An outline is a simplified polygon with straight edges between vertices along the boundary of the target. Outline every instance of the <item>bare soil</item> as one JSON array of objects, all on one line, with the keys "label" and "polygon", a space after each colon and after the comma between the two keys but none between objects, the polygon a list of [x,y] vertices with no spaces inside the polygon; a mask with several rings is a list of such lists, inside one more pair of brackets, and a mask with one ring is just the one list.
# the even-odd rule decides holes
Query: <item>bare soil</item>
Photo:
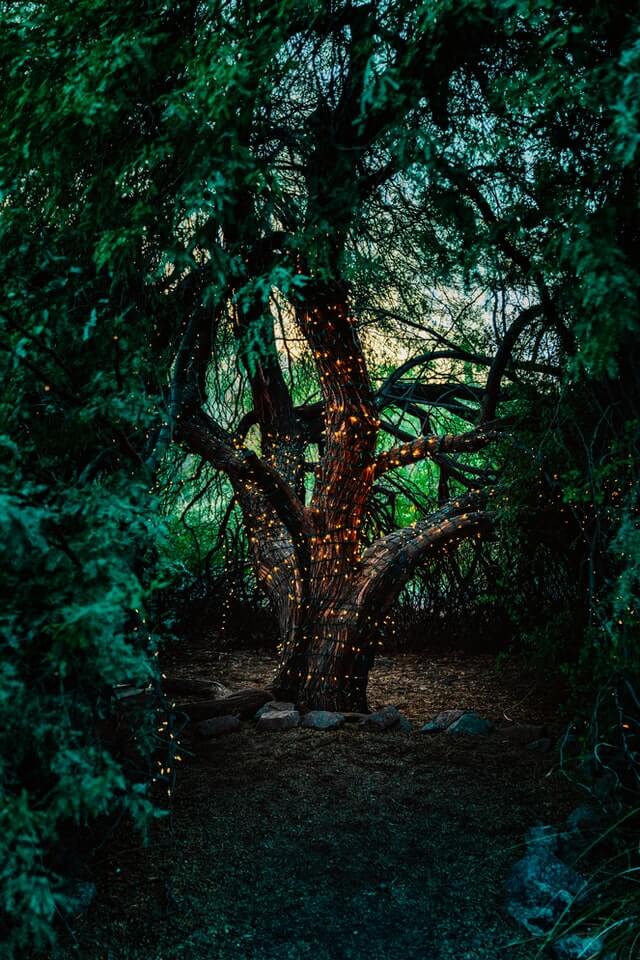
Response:
[{"label": "bare soil", "polygon": [[[370,679],[370,707],[394,703],[417,725],[415,733],[371,733],[350,725],[328,734],[299,728],[285,733],[259,733],[249,721],[239,731],[185,753],[173,799],[171,816],[158,823],[150,845],[124,844],[101,865],[96,902],[55,954],[59,960],[75,957],[115,960],[459,960],[533,960],[540,952],[501,912],[503,882],[511,864],[521,855],[524,831],[535,822],[559,823],[580,798],[558,770],[556,754],[535,752],[509,741],[503,730],[512,722],[546,724],[554,737],[564,721],[558,707],[561,691],[540,688],[517,660],[497,665],[495,657],[454,654],[435,657],[407,655],[379,659]],[[204,648],[190,651],[188,666],[177,652],[163,664],[167,674],[221,679],[231,688],[265,685],[274,670],[275,659],[264,652],[212,652]],[[444,708],[472,709],[499,724],[488,738],[419,735],[417,726]]]}]

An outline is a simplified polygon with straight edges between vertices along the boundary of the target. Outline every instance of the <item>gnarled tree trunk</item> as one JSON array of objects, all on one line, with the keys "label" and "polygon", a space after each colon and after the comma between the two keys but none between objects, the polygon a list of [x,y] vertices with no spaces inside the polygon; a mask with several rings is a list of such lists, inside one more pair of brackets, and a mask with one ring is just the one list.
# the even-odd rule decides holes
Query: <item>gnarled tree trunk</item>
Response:
[{"label": "gnarled tree trunk", "polygon": [[[301,602],[290,605],[281,619],[281,661],[273,686],[281,698],[317,709],[367,711],[366,689],[369,671],[373,663],[379,636],[388,612],[420,561],[435,556],[438,550],[470,536],[479,537],[491,527],[491,520],[485,512],[471,509],[472,497],[446,507],[422,523],[381,539],[365,550],[348,571],[331,565],[330,550],[324,561],[324,574],[311,583]],[[332,541],[331,530],[318,540],[328,546]]]},{"label": "gnarled tree trunk", "polygon": [[[272,358],[251,374],[254,405],[262,435],[261,459],[215,427],[201,411],[184,416],[179,430],[191,449],[223,468],[231,479],[249,537],[257,579],[268,595],[278,617],[281,633],[281,663],[273,685],[279,696],[315,709],[365,711],[367,679],[383,619],[418,564],[444,545],[469,536],[480,535],[489,519],[477,509],[478,497],[474,494],[448,503],[435,515],[366,545],[361,535],[365,512],[376,477],[429,456],[477,450],[486,444],[492,435],[481,428],[458,435],[418,437],[383,453],[375,452],[380,423],[354,321],[339,287],[319,292],[298,311],[298,324],[314,354],[323,396],[323,436],[307,436],[283,385],[280,367]],[[300,484],[306,444],[321,441],[323,449],[310,502],[305,504]]]},{"label": "gnarled tree trunk", "polygon": [[[328,69],[324,57],[316,80],[313,69],[289,102],[290,124],[280,106],[288,101],[278,83],[266,100],[258,95],[262,83],[238,83],[234,88],[236,111],[232,169],[240,171],[216,194],[215,215],[196,235],[209,249],[175,283],[191,317],[177,344],[163,442],[173,436],[228,476],[248,533],[256,577],[271,600],[280,622],[282,662],[276,680],[281,695],[313,707],[364,709],[367,677],[380,623],[417,565],[447,544],[481,533],[488,522],[472,493],[487,476],[477,465],[466,469],[453,455],[481,449],[492,436],[483,426],[455,435],[428,436],[430,408],[438,404],[462,422],[484,424],[494,416],[503,376],[515,368],[513,344],[533,321],[564,334],[552,301],[503,221],[474,181],[437,154],[434,185],[444,178],[473,206],[502,254],[523,273],[526,291],[538,289],[540,304],[529,304],[504,332],[493,358],[459,346],[434,329],[429,351],[398,366],[374,396],[343,276],[356,253],[360,223],[374,223],[367,209],[371,200],[385,224],[389,200],[386,189],[418,159],[404,135],[404,120],[415,132],[414,116],[446,121],[448,82],[461,64],[473,64],[493,39],[493,30],[475,29],[470,60],[468,19],[457,17],[437,19],[417,43],[390,45],[374,4],[342,6],[328,34],[324,15],[303,26],[335,52],[335,65]],[[363,540],[362,529],[376,478],[427,457],[441,468],[437,513],[369,545]],[[207,377],[215,358],[216,324],[223,316],[230,320],[253,402],[233,431],[214,422],[206,400]],[[277,288],[278,309],[284,300],[313,356],[321,399],[297,408],[282,367],[269,296]],[[412,382],[407,411],[420,422],[423,435],[415,437],[378,417],[385,407],[402,406],[408,391],[401,378],[417,365],[445,359],[489,368],[485,384]],[[397,181],[410,235],[430,209],[429,202],[414,211],[415,190],[410,176],[406,189]],[[305,473],[317,447],[319,456],[312,495],[305,490]],[[274,26],[274,48],[291,57],[290,36]],[[377,442],[381,427],[400,444],[380,453]],[[274,146],[283,166],[273,179],[266,175]],[[252,426],[259,428],[259,455],[245,440]],[[472,492],[469,498],[450,500],[452,485]],[[300,109],[299,94],[308,83],[309,110]],[[528,368],[548,373],[533,356]],[[379,66],[381,95],[372,95]],[[413,10],[403,29],[412,31]],[[402,255],[400,243],[389,262]],[[365,241],[375,245],[375,229]],[[385,69],[391,82],[382,84]]]}]

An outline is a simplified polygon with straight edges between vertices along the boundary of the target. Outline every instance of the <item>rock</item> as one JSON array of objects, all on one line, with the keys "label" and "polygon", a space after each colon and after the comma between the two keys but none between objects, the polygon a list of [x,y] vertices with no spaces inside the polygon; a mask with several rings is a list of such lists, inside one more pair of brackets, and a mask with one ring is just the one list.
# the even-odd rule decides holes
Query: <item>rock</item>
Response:
[{"label": "rock", "polygon": [[603,939],[597,935],[588,935],[570,934],[557,939],[552,947],[552,951],[557,960],[590,960],[601,956],[605,945]]},{"label": "rock", "polygon": [[481,717],[475,713],[469,712],[464,714],[446,729],[447,734],[462,734],[476,736],[487,736],[490,732],[492,728],[491,722]]},{"label": "rock", "polygon": [[560,833],[556,828],[543,823],[537,823],[534,827],[530,827],[525,837],[525,841],[528,853],[557,853],[560,847],[561,841],[564,834]]},{"label": "rock", "polygon": [[441,712],[435,717],[423,725],[420,731],[421,733],[432,734],[441,732],[449,727],[464,715],[465,711],[458,709],[450,709]]},{"label": "rock", "polygon": [[70,919],[76,918],[87,912],[97,893],[97,889],[95,883],[88,881],[67,884],[61,891],[64,894],[65,900],[60,906],[61,911]]},{"label": "rock", "polygon": [[528,852],[548,851],[546,852],[556,853],[559,847],[560,835],[556,829],[549,825],[537,824],[529,829],[526,835],[525,840]]},{"label": "rock", "polygon": [[237,716],[229,715],[224,716],[214,717],[201,721],[194,725],[194,732],[199,738],[207,739],[238,731],[241,726],[241,721]]},{"label": "rock", "polygon": [[367,728],[378,731],[383,731],[389,729],[398,725],[402,716],[397,707],[391,705],[383,708],[370,714],[362,721],[362,725]]},{"label": "rock", "polygon": [[540,739],[533,741],[527,744],[527,749],[534,751],[543,752],[549,752],[552,746],[552,742],[550,738],[545,737]]},{"label": "rock", "polygon": [[596,807],[590,804],[581,804],[572,811],[567,818],[567,829],[572,832],[579,831],[583,833],[594,832],[601,828],[603,820],[602,815]]},{"label": "rock", "polygon": [[515,921],[537,937],[549,932],[562,914],[586,889],[586,880],[578,873],[559,859],[546,843],[529,837],[527,852],[524,857],[513,865],[505,885],[507,896],[505,910]]},{"label": "rock", "polygon": [[285,712],[295,710],[295,704],[291,702],[284,702],[271,700],[264,704],[255,714],[255,718],[258,719],[266,712]]},{"label": "rock", "polygon": [[344,722],[344,718],[341,714],[329,711],[319,710],[313,710],[308,712],[302,717],[301,726],[307,728],[319,730],[329,730],[339,728]]},{"label": "rock", "polygon": [[368,718],[369,714],[358,712],[344,712],[340,715],[342,715],[346,723],[361,723]]},{"label": "rock", "polygon": [[500,736],[512,743],[524,746],[542,739],[546,731],[543,726],[527,724],[514,724],[510,726],[502,727],[498,730]]},{"label": "rock", "polygon": [[289,710],[276,710],[263,713],[259,718],[257,722],[257,729],[265,731],[283,731],[297,727],[300,723],[300,713],[294,709]]},{"label": "rock", "polygon": [[409,734],[413,732],[413,725],[409,719],[405,716],[401,714],[400,719],[398,723],[398,728],[401,732]]},{"label": "rock", "polygon": [[444,728],[438,724],[435,720],[432,720],[427,722],[421,727],[419,732],[423,734],[431,735],[443,732]]},{"label": "rock", "polygon": [[132,704],[137,701],[143,702],[146,695],[145,688],[128,684],[120,684],[115,687],[113,691],[115,699],[120,703],[128,705]]},{"label": "rock", "polygon": [[598,834],[603,828],[603,817],[599,810],[591,804],[581,804],[568,815],[566,824],[568,829],[562,834],[562,848],[567,851],[575,851],[585,847],[597,839]]}]

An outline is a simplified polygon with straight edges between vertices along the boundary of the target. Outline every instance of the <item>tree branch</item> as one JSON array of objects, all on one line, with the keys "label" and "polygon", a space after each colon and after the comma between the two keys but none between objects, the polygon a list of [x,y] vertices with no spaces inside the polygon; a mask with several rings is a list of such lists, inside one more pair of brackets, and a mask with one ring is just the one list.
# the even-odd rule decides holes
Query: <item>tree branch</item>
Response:
[{"label": "tree branch", "polygon": [[413,575],[419,563],[451,544],[473,537],[480,537],[491,530],[493,523],[491,514],[482,508],[485,497],[477,493],[471,493],[451,501],[435,513],[411,526],[393,532],[375,542],[363,553],[361,570],[355,587],[359,602],[368,612],[373,608],[378,612],[386,610],[393,602],[404,585]]},{"label": "tree branch", "polygon": [[279,475],[278,471],[262,460],[252,451],[232,441],[223,429],[203,412],[198,412],[178,419],[176,429],[177,438],[188,446],[190,451],[201,456],[213,465],[227,474],[232,481],[248,491],[255,487],[263,494],[297,544],[302,545],[309,533],[306,513],[303,505],[287,482]]},{"label": "tree branch", "polygon": [[379,454],[374,466],[374,476],[379,477],[388,471],[407,464],[419,461],[428,457],[432,458],[445,453],[460,453],[477,452],[501,434],[496,430],[490,430],[486,426],[462,434],[432,435],[421,437]]},{"label": "tree branch", "polygon": [[484,423],[493,418],[498,401],[501,380],[517,339],[527,326],[535,319],[544,314],[544,309],[540,304],[524,310],[510,325],[499,347],[489,370],[484,393],[482,399],[479,423]]}]

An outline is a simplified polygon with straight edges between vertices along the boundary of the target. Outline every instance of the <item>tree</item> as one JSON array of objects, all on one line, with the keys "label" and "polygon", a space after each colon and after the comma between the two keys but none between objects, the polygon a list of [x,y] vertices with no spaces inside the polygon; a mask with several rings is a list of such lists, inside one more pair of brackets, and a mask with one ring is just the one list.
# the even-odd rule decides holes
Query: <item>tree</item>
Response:
[{"label": "tree", "polygon": [[[497,31],[481,5],[460,16],[445,7],[434,21],[427,10],[398,5],[391,11],[341,3],[335,10],[318,10],[306,25],[288,13],[251,52],[248,60],[262,72],[268,64],[269,88],[253,77],[233,93],[237,155],[244,182],[235,178],[214,224],[204,221],[197,234],[205,252],[201,268],[184,273],[182,283],[190,287],[223,260],[230,268],[216,303],[191,315],[182,334],[173,373],[169,419],[181,444],[228,476],[249,535],[256,574],[279,615],[282,663],[274,685],[283,698],[331,709],[365,709],[367,675],[380,624],[417,565],[464,538],[481,536],[491,525],[478,490],[483,471],[471,479],[454,456],[481,450],[496,433],[486,425],[495,415],[502,380],[520,335],[535,323],[539,341],[550,328],[565,332],[541,280],[526,290],[494,356],[480,356],[434,332],[441,345],[392,374],[381,391],[374,392],[358,330],[358,231],[366,233],[391,205],[393,226],[410,236],[426,210],[416,180],[442,168],[453,182],[466,176],[451,170],[445,153],[429,156],[451,132],[446,105],[491,55]],[[435,514],[368,544],[363,537],[366,514],[376,483],[392,471],[426,458],[441,464],[445,492],[452,476],[462,493],[445,502]],[[489,367],[485,384],[413,384],[410,400],[412,414],[418,412],[423,432],[389,449],[380,449],[381,411],[397,403],[401,376],[413,367],[443,358]],[[215,333],[228,315],[250,386],[253,407],[232,425],[217,422],[207,401],[208,370],[216,355]],[[276,307],[285,311],[312,353],[321,400],[296,406],[282,368],[275,331]],[[453,405],[458,415],[476,428],[440,436],[430,431],[428,407]],[[387,273],[399,241],[374,254]],[[318,446],[312,490],[305,485],[310,447]],[[472,182],[466,189],[489,220],[494,215]],[[254,424],[259,431],[259,454],[244,438]],[[262,10],[254,7],[246,13],[259,28]],[[374,292],[379,308],[392,283]],[[507,238],[508,257],[519,260]]]},{"label": "tree", "polygon": [[[281,693],[317,705],[362,705],[375,627],[419,562],[464,538],[482,534],[490,522],[478,490],[488,478],[479,464],[463,466],[455,457],[482,449],[492,437],[503,378],[516,382],[525,374],[546,391],[577,349],[576,299],[570,293],[581,265],[561,241],[563,231],[589,221],[600,188],[583,156],[582,143],[593,134],[605,160],[607,128],[597,98],[582,111],[577,144],[559,102],[576,61],[599,77],[604,57],[594,37],[602,26],[597,12],[584,18],[569,5],[553,12],[543,3],[440,4],[286,5],[263,2],[159,5],[145,19],[118,5],[88,4],[86,23],[55,21],[53,50],[36,13],[25,83],[48,106],[59,130],[83,132],[56,151],[30,127],[29,148],[64,161],[71,175],[55,202],[73,212],[103,286],[125,303],[127,339],[117,349],[133,349],[134,318],[152,316],[147,383],[163,421],[129,443],[154,473],[174,439],[227,475],[251,538],[256,573],[279,614],[284,662],[277,682]],[[371,544],[363,534],[368,504],[384,477],[428,456],[442,469],[439,513]],[[373,318],[390,329],[395,322],[416,326],[428,349],[373,389],[360,333]],[[489,299],[488,328],[475,340],[463,329],[452,336],[424,310],[435,286]],[[318,398],[298,403],[284,374],[275,323],[279,312],[307,343],[315,366]],[[252,392],[249,410],[239,397],[237,418],[220,418],[220,397],[210,396],[222,342],[232,340]],[[409,391],[405,375],[446,359],[456,367],[452,382],[414,378]],[[61,79],[62,101],[56,108],[41,80],[52,72]],[[455,414],[450,435],[433,430],[433,410]],[[415,435],[383,415],[389,408],[407,410]],[[611,44],[623,50],[627,35],[616,14],[610,25]],[[599,278],[607,264],[593,259],[595,242],[581,246]],[[525,92],[533,82],[540,88],[540,111],[534,110]],[[34,174],[27,154],[19,163],[27,184]],[[380,431],[394,434],[401,444],[388,450]],[[541,58],[550,69],[548,84],[536,72]],[[112,38],[105,58],[104,24]]]},{"label": "tree", "polygon": [[[638,359],[638,18],[636,5],[523,0],[368,3],[258,0],[150,0],[144,7],[119,0],[0,2],[1,139],[0,176],[0,264],[4,275],[1,477],[7,543],[2,696],[6,806],[4,908],[25,914],[31,934],[43,932],[66,893],[50,854],[61,831],[122,807],[141,818],[149,813],[146,763],[133,776],[98,736],[98,723],[114,709],[116,684],[157,676],[145,615],[159,534],[154,498],[163,463],[179,445],[229,479],[230,508],[238,505],[250,537],[256,574],[278,613],[282,636],[281,695],[316,706],[362,707],[377,625],[416,566],[489,529],[497,453],[488,442],[507,433],[519,459],[533,464],[531,485],[555,521],[558,502],[573,520],[557,535],[574,554],[590,617],[600,600],[608,666],[627,656],[637,667]],[[427,461],[437,470],[437,511],[378,536],[370,520],[375,505],[395,493],[402,468]],[[374,344],[395,336],[406,353],[383,370]],[[530,524],[538,508],[526,495],[522,512]],[[501,477],[522,492],[522,471]]]},{"label": "tree", "polygon": [[[216,244],[201,230],[207,260],[230,267],[211,312],[219,325],[228,315],[251,389],[252,407],[239,422],[220,425],[206,406],[207,369],[216,353],[210,316],[190,320],[178,351],[170,416],[180,442],[229,476],[251,540],[256,573],[279,615],[283,660],[276,682],[280,695],[315,706],[364,707],[367,670],[378,623],[418,564],[465,537],[481,535],[490,522],[477,491],[488,475],[467,470],[450,456],[481,449],[496,432],[485,427],[495,417],[505,375],[517,383],[527,370],[539,390],[559,398],[558,381],[566,371],[598,379],[607,368],[625,372],[622,394],[607,375],[599,388],[606,404],[628,401],[636,393],[629,360],[637,350],[633,312],[637,299],[635,206],[628,157],[634,141],[629,67],[636,23],[632,8],[581,10],[526,3],[477,4],[460,9],[449,3],[422,7],[337,4],[303,20],[299,11],[270,8],[269,39],[260,33],[268,8],[242,8],[255,29],[249,51],[236,54],[258,72],[233,91],[236,171],[215,220]],[[363,535],[367,508],[382,476],[428,456],[441,467],[441,495],[470,488],[476,494],[453,497],[435,515],[371,544]],[[427,340],[429,351],[389,376],[381,391],[373,391],[358,330],[372,316],[415,326]],[[492,298],[494,334],[482,346],[465,331],[453,338],[424,313],[429,290],[439,283]],[[282,370],[273,320],[283,308],[312,353],[321,400],[296,406]],[[401,382],[408,370],[445,359],[469,365],[472,381],[432,382]],[[409,411],[422,434],[412,437],[381,415],[392,406]],[[443,437],[430,432],[434,409],[457,414],[457,432]],[[314,444],[318,450],[313,490],[305,488],[304,473]],[[608,334],[594,340],[590,314],[596,308]],[[385,429],[403,442],[391,451],[377,442]],[[259,445],[244,442],[248,428],[258,425]],[[579,512],[572,525],[577,536],[585,529],[585,513]],[[584,576],[592,579],[594,565],[585,559]],[[412,277],[402,265],[404,255],[415,271]],[[477,428],[461,434],[465,421]]]},{"label": "tree", "polygon": [[[158,711],[163,708],[156,655],[159,637],[149,612],[163,523],[144,463],[146,435],[155,420],[157,361],[146,348],[152,336],[149,292],[141,281],[138,239],[148,229],[149,209],[132,201],[125,188],[117,198],[114,182],[125,175],[132,156],[127,154],[126,97],[104,96],[110,78],[126,86],[126,60],[134,71],[140,50],[127,42],[126,16],[116,25],[118,10],[111,11],[113,60],[104,57],[106,5],[85,4],[76,12],[60,4],[0,4],[0,99],[0,269],[4,294],[0,317],[0,528],[2,532],[0,644],[0,824],[0,935],[2,956],[24,956],[33,945],[45,949],[55,937],[54,924],[79,912],[87,902],[88,851],[121,821],[143,828],[160,812],[151,784],[163,778],[165,798],[174,775],[159,772],[155,756],[163,756],[163,770],[172,769],[176,742],[158,728]],[[119,700],[124,681],[149,690],[144,699]]]}]

